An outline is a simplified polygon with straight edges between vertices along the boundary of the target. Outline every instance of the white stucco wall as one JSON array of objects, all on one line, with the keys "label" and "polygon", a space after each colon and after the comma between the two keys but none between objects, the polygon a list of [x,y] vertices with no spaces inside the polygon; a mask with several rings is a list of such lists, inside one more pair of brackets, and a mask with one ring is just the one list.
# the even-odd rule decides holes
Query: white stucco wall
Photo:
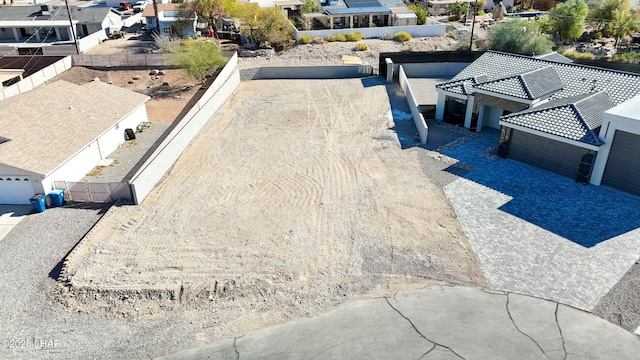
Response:
[{"label": "white stucco wall", "polygon": [[52,188],[53,181],[57,180],[74,181],[79,181],[90,171],[94,168],[97,163],[101,159],[97,143],[94,141],[80,150],[70,158],[49,174],[42,180],[42,190],[46,195]]},{"label": "white stucco wall", "polygon": [[[126,116],[120,121],[98,137],[98,143],[100,150],[100,154],[102,159],[106,158],[125,141],[124,132],[126,128],[136,129],[137,125],[141,122],[148,121],[146,109],[146,105],[142,104],[140,106]],[[56,180],[62,180],[61,178]]]}]

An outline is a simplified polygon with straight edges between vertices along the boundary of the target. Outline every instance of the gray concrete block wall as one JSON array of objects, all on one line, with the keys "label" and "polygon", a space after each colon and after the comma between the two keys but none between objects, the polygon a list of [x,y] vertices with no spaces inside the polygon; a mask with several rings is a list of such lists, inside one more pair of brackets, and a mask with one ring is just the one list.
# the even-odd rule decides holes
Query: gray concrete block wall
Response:
[{"label": "gray concrete block wall", "polygon": [[432,77],[443,78],[452,77],[456,75],[469,65],[469,63],[457,62],[437,63],[409,63],[401,64],[407,77],[412,78],[425,78]]},{"label": "gray concrete block wall", "polygon": [[370,65],[338,65],[334,66],[305,66],[283,67],[267,67],[247,69],[241,70],[241,78],[243,81],[247,80],[270,79],[330,79],[353,78],[371,76],[373,73],[373,67]]}]

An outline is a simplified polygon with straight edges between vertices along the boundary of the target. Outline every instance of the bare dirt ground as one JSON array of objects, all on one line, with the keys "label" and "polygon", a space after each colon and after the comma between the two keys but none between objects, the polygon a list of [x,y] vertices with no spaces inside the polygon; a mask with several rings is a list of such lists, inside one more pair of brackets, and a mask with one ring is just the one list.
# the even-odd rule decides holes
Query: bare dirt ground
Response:
[{"label": "bare dirt ground", "polygon": [[171,123],[194,95],[200,87],[196,79],[188,75],[183,69],[165,69],[163,75],[150,75],[150,70],[111,70],[107,71],[97,70],[81,67],[74,67],[57,76],[54,80],[63,80],[77,84],[82,84],[97,78],[105,82],[150,96],[152,98],[146,104],[149,121],[159,123]]},{"label": "bare dirt ground", "polygon": [[70,290],[63,298],[72,311],[102,312],[118,317],[146,319],[156,318],[171,308],[202,312],[203,329],[195,336],[203,342],[237,335],[294,318],[317,314],[350,298],[366,295],[390,294],[397,290],[424,286],[438,280],[456,283],[487,285],[475,257],[442,190],[427,179],[420,167],[420,148],[400,149],[386,87],[381,83],[365,86],[361,79],[312,81],[257,81],[241,83],[234,94],[205,127],[150,196],[139,206],[113,207],[70,256],[64,271]]}]

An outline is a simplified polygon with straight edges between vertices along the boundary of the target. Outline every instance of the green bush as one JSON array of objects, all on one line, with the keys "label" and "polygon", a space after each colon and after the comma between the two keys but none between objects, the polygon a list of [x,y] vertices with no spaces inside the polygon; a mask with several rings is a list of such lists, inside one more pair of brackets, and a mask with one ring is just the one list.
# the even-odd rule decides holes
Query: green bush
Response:
[{"label": "green bush", "polygon": [[415,4],[413,5],[409,5],[408,8],[414,12],[416,14],[417,18],[417,25],[422,25],[426,23],[427,16],[428,16],[427,10],[425,10],[422,6]]},{"label": "green bush", "polygon": [[400,42],[404,42],[408,41],[412,39],[412,37],[409,33],[405,32],[399,32],[394,35],[394,40]]},{"label": "green bush", "polygon": [[358,32],[351,32],[353,33],[348,33],[346,36],[346,41],[352,42],[356,42],[361,41],[363,36],[362,33]]},{"label": "green bush", "polygon": [[369,50],[369,46],[365,43],[357,43],[354,49],[356,51],[367,51]]},{"label": "green bush", "polygon": [[306,44],[310,44],[312,40],[311,36],[306,34],[305,35],[301,35],[298,41],[299,43]]},{"label": "green bush", "polygon": [[345,35],[343,34],[335,34],[328,36],[327,39],[328,42],[346,42],[347,39]]},{"label": "green bush", "polygon": [[598,40],[602,38],[603,36],[602,32],[598,31],[595,31],[591,33],[591,38],[595,40]]},{"label": "green bush", "polygon": [[485,15],[485,14],[484,10],[478,10],[476,14],[477,16],[481,16]]}]

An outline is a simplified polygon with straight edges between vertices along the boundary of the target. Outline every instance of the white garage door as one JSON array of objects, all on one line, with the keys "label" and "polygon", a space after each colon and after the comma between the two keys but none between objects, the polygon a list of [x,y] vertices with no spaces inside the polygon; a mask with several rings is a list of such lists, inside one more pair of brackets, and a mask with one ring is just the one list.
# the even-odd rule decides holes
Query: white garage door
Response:
[{"label": "white garage door", "polygon": [[30,204],[29,200],[35,193],[31,179],[26,176],[16,176],[14,175],[10,176],[0,175],[0,204]]}]

